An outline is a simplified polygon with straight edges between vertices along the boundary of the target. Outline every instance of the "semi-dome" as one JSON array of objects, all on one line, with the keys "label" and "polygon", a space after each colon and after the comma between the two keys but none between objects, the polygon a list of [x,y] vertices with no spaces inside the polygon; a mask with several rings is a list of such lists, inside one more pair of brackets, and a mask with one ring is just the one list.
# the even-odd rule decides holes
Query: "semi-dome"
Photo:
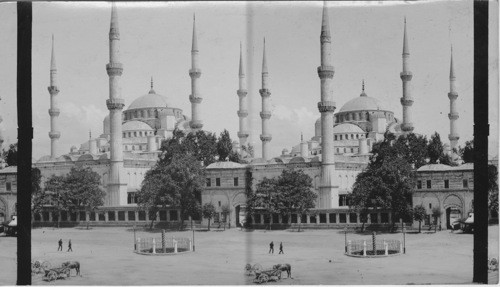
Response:
[{"label": "semi-dome", "polygon": [[348,123],[341,123],[343,124],[336,125],[333,129],[333,133],[335,134],[344,133],[342,134],[349,133],[365,133],[360,127],[354,124]]},{"label": "semi-dome", "polygon": [[240,168],[245,166],[243,165],[235,162],[227,161],[219,161],[221,162],[216,162],[211,164],[206,167],[208,169],[215,169],[219,168],[223,169]]},{"label": "semi-dome", "polygon": [[338,112],[360,111],[387,110],[381,103],[380,101],[374,98],[366,96],[367,95],[363,93],[360,97],[355,98],[349,101],[345,104],[342,107]]},{"label": "semi-dome", "polygon": [[452,167],[448,165],[440,164],[426,164],[428,165],[421,166],[421,167],[416,170],[418,171],[443,171],[452,169]]},{"label": "semi-dome", "polygon": [[168,105],[166,97],[156,93],[152,88],[149,93],[138,98],[133,101],[129,106],[127,110],[136,109],[150,108],[163,107],[167,107]]},{"label": "semi-dome", "polygon": [[149,125],[141,121],[126,121],[122,126],[122,130],[124,131],[128,131],[147,130],[153,130]]}]

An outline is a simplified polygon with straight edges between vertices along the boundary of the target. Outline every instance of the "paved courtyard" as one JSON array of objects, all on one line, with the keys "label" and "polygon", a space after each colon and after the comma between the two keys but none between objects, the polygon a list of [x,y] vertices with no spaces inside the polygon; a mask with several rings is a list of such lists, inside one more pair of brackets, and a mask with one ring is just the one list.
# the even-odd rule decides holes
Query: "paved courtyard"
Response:
[{"label": "paved courtyard", "polygon": [[[32,259],[49,260],[54,267],[68,260],[78,260],[81,264],[81,277],[73,277],[48,283],[39,274],[33,277],[33,285],[196,285],[201,284],[224,285],[252,284],[253,277],[244,276],[245,263],[259,263],[266,269],[277,263],[291,263],[293,279],[285,279],[271,284],[284,285],[334,284],[419,284],[470,283],[472,279],[473,239],[472,234],[455,234],[445,230],[434,234],[406,234],[407,255],[382,258],[356,258],[344,256],[344,233],[340,230],[308,230],[304,232],[286,231],[262,231],[244,232],[234,229],[223,231],[195,232],[196,252],[169,256],[146,256],[133,253],[133,231],[125,228],[95,228],[90,230],[71,228],[58,229],[44,228],[32,230]],[[14,285],[16,280],[15,238],[0,237],[0,271],[0,285]],[[498,258],[498,226],[489,226],[489,256]],[[402,239],[402,234],[379,234],[378,239]],[[192,237],[192,231],[179,232],[169,232],[168,236]],[[370,235],[348,234],[348,239],[369,239]],[[57,242],[61,237],[64,242],[64,252],[57,252]],[[136,236],[145,238],[151,236],[151,232],[139,231]],[[268,254],[270,241],[275,242],[275,254]],[[72,240],[74,252],[66,252],[68,239]],[[280,241],[284,246],[285,255],[277,255]],[[498,282],[498,272],[490,274],[489,279]]]}]

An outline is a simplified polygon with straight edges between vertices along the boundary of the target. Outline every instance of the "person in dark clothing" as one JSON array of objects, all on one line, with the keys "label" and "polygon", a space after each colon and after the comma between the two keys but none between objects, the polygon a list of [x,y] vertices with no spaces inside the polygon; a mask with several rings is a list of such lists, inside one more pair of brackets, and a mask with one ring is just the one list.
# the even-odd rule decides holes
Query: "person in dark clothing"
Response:
[{"label": "person in dark clothing", "polygon": [[279,254],[284,254],[283,249],[283,245],[281,241],[280,243],[279,250]]},{"label": "person in dark clothing", "polygon": [[62,251],[63,249],[63,242],[61,238],[58,242],[59,246],[58,245],[58,250],[56,251]]},{"label": "person in dark clothing", "polygon": [[72,252],[73,251],[72,248],[71,238],[68,243],[68,248],[67,252],[71,251]]},{"label": "person in dark clothing", "polygon": [[270,248],[269,253],[274,253],[274,244],[272,241],[270,244]]}]

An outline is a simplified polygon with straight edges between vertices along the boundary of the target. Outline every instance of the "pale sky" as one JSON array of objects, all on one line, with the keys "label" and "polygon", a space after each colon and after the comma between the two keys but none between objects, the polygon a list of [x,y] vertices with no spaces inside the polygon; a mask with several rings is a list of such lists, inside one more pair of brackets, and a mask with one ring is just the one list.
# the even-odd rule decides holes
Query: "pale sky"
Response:
[{"label": "pale sky", "polygon": [[[307,140],[314,135],[314,123],[320,115],[316,105],[320,98],[320,82],[316,70],[320,63],[320,33],[323,2],[300,2],[166,3],[117,3],[121,41],[121,60],[123,64],[122,93],[126,108],[133,100],[149,91],[151,75],[156,93],[166,96],[171,106],[181,108],[186,115],[191,115],[189,98],[191,81],[189,76],[193,13],[196,14],[201,75],[200,89],[203,100],[201,106],[204,129],[218,134],[227,128],[233,140],[237,140],[238,80],[239,46],[243,42],[248,89],[250,132],[259,157],[261,153],[261,119],[261,98],[258,92],[261,82],[262,43],[265,36],[273,115],[270,120],[270,130],[273,137],[270,146],[271,156],[278,156],[283,148],[289,148],[299,142],[301,131]],[[473,1],[436,1],[423,3],[405,2],[378,3],[374,2],[328,2],[335,74],[333,82],[337,111],[347,102],[361,94],[361,80],[365,79],[367,95],[378,99],[398,118],[402,119],[402,86],[399,74],[402,69],[403,20],[406,15],[410,50],[410,69],[413,73],[412,83],[414,132],[429,136],[436,130],[444,142],[448,142],[450,44],[453,45],[454,62],[458,85],[458,121],[459,145],[473,138]],[[88,140],[89,129],[94,137],[102,134],[102,120],[109,113],[104,102],[109,97],[108,77],[104,66],[109,62],[108,43],[110,3],[45,3],[33,2],[33,157],[37,159],[50,153],[50,118],[48,113],[50,98],[48,91],[51,45],[51,35],[54,33],[59,85],[60,133],[59,154],[66,154],[72,145],[78,146]],[[0,3],[0,79],[0,112],[5,138],[8,143],[15,142],[17,137],[16,92],[16,4]],[[490,2],[492,18],[490,47],[490,156],[498,155],[498,3]]]}]

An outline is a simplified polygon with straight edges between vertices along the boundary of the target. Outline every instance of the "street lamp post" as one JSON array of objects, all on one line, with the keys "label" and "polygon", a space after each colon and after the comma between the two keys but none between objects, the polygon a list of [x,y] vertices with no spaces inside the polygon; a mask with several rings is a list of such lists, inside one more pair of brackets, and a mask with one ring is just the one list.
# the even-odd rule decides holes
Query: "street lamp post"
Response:
[{"label": "street lamp post", "polygon": [[191,220],[192,237],[192,249],[194,250],[192,250],[194,253],[195,249],[195,231],[194,231],[192,219]]},{"label": "street lamp post", "polygon": [[406,254],[405,237],[405,234],[406,228],[403,227],[403,253]]},{"label": "street lamp post", "polygon": [[345,237],[345,253],[347,253],[347,225],[344,229]]},{"label": "street lamp post", "polygon": [[137,251],[137,247],[136,232],[136,227],[135,223],[133,228],[134,234],[134,251]]}]

